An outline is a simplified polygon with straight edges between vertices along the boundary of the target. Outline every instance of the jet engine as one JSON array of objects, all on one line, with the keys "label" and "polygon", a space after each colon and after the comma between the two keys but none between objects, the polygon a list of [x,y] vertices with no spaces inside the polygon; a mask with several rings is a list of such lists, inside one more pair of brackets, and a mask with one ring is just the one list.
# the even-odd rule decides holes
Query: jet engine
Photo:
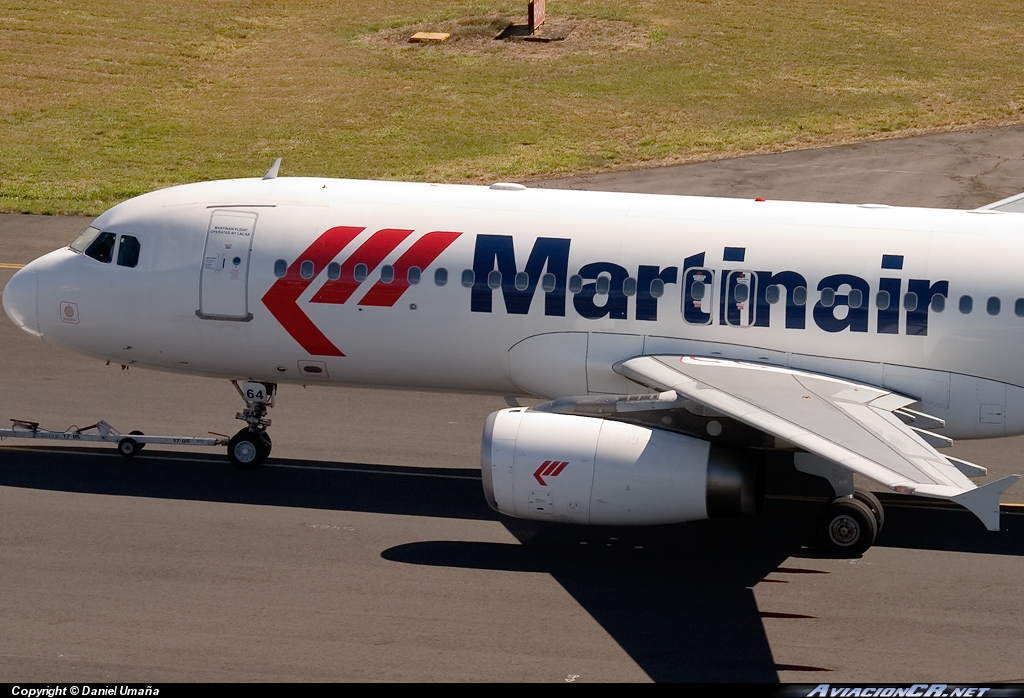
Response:
[{"label": "jet engine", "polygon": [[598,525],[655,525],[757,513],[763,498],[764,460],[757,451],[734,449],[681,434],[612,420],[514,408],[498,411],[488,416],[482,438],[481,461],[483,485],[489,506],[501,513],[527,519]]}]

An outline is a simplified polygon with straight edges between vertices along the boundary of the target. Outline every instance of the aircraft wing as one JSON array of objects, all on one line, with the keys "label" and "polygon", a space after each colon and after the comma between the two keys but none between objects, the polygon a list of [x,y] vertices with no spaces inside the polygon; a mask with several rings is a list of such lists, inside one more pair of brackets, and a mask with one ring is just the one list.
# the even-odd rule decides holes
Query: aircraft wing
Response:
[{"label": "aircraft wing", "polygon": [[614,370],[635,381],[661,391],[670,391],[871,479],[897,492],[954,500],[974,513],[989,530],[999,530],[999,496],[1021,476],[1014,475],[977,487],[961,471],[983,474],[983,468],[941,455],[929,442],[951,444],[947,438],[905,424],[895,413],[917,400],[885,390],[826,376],[778,367],[690,356],[643,356],[617,363]]},{"label": "aircraft wing", "polygon": [[1024,212],[1024,192],[1016,195],[994,202],[978,208],[975,210],[982,211]]}]

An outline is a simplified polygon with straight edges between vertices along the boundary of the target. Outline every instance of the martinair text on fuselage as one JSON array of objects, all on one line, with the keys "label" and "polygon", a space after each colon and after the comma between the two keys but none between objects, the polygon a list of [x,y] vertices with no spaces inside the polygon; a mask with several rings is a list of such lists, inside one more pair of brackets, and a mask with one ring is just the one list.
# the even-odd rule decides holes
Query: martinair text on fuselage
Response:
[{"label": "martinair text on fuselage", "polygon": [[[826,332],[899,333],[902,325],[904,334],[927,336],[929,309],[944,310],[950,282],[913,278],[904,281],[898,274],[905,264],[903,254],[882,254],[875,296],[870,281],[852,273],[831,273],[810,286],[804,275],[794,270],[769,271],[747,264],[745,247],[723,247],[721,269],[705,267],[706,251],[687,256],[680,265],[639,264],[634,271],[612,261],[591,261],[569,274],[571,238],[537,237],[524,263],[517,259],[513,235],[476,234],[471,266],[462,272],[462,285],[470,289],[469,310],[474,313],[494,312],[494,296],[499,294],[508,315],[528,315],[539,290],[543,295],[543,315],[564,318],[568,306],[582,319],[628,320],[631,304],[637,321],[657,322],[660,298],[664,296],[668,285],[682,283],[682,321],[689,326],[770,327],[773,306],[778,305],[787,330],[804,330],[808,324],[808,287],[820,293],[810,312],[814,326]],[[362,263],[362,277],[374,270],[365,263],[377,264],[407,237],[415,241],[390,269],[391,280],[378,282],[358,303],[364,306],[394,306],[413,280],[418,283],[423,270],[463,233],[438,230],[418,235],[413,231],[386,227],[373,233],[355,252],[341,263],[337,273],[310,299],[310,303],[345,304],[362,282],[353,272]],[[335,226],[324,232],[288,266],[285,276],[262,300],[298,342],[313,355],[341,356],[340,351],[305,324],[294,322],[299,312],[294,302],[318,274],[328,268],[329,256],[365,230],[357,226]],[[396,282],[395,273],[406,276]]]}]

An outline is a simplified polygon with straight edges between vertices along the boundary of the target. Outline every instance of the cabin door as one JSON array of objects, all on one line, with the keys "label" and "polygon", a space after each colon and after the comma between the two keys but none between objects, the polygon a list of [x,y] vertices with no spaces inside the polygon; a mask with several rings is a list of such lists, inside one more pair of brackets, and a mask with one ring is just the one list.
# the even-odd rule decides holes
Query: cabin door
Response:
[{"label": "cabin door", "polygon": [[200,281],[200,308],[197,312],[198,316],[205,319],[247,321],[253,318],[248,309],[247,287],[251,247],[257,216],[255,212],[226,209],[216,209],[211,215],[204,253]]}]

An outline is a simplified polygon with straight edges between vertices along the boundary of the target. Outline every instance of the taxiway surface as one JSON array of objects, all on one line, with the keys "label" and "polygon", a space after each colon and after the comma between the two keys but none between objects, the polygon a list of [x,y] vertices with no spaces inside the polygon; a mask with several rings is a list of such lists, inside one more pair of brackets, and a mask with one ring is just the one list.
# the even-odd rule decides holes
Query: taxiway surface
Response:
[{"label": "taxiway surface", "polygon": [[[888,505],[886,526],[878,544],[859,560],[821,560],[808,556],[806,524],[814,506],[775,496],[757,521],[704,522],[660,532],[570,532],[548,545],[522,545],[536,531],[493,515],[483,501],[478,475],[480,430],[486,414],[505,405],[496,397],[282,386],[273,418],[274,456],[257,472],[235,472],[218,450],[176,451],[151,447],[129,462],[108,449],[59,448],[6,441],[0,451],[0,681],[59,681],[642,681],[1024,681],[1024,582],[1024,513],[1004,512],[1002,533],[986,533],[968,513],[946,509]],[[960,132],[539,183],[533,186],[971,208],[1024,190],[1024,127]],[[171,434],[234,433],[240,401],[226,382],[109,366],[54,348],[21,332],[3,315],[0,319],[0,391],[5,414],[59,429],[106,419],[119,429]],[[0,265],[19,265],[69,242],[88,224],[88,219],[0,215]],[[954,454],[990,467],[990,478],[1021,471],[1022,439],[957,443]],[[1003,501],[1024,502],[1024,485],[1017,485]],[[0,266],[1,285],[15,270]]]}]

